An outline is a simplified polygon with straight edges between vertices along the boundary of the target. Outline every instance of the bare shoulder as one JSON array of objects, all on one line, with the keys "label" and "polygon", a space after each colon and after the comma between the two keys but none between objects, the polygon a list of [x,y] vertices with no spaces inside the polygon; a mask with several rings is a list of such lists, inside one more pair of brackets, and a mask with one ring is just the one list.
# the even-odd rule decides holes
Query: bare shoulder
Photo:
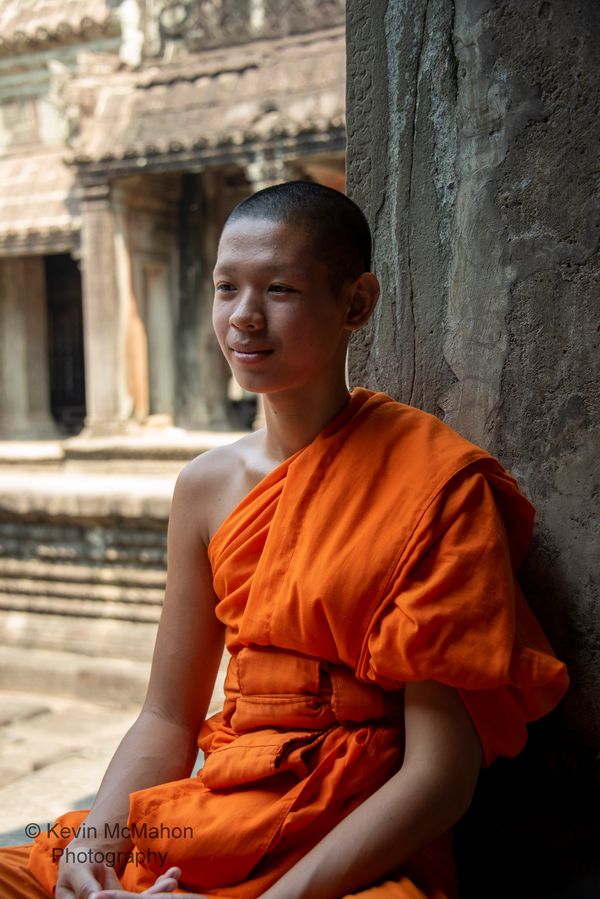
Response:
[{"label": "bare shoulder", "polygon": [[250,489],[248,471],[252,469],[260,439],[258,432],[253,432],[229,444],[211,449],[197,456],[184,466],[178,476],[174,495],[179,503],[194,510],[194,515],[204,543],[207,545],[217,528]]}]

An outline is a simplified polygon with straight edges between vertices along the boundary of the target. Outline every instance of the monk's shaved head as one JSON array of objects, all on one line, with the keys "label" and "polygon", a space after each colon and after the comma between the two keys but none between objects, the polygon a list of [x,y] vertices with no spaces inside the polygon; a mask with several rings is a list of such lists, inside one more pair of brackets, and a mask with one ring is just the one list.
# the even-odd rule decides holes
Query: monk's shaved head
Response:
[{"label": "monk's shaved head", "polygon": [[283,223],[301,228],[310,236],[315,256],[325,263],[329,270],[332,287],[336,289],[347,280],[359,277],[363,272],[370,271],[372,242],[369,226],[363,213],[355,203],[342,193],[320,184],[304,181],[291,181],[261,190],[240,202],[232,211],[224,227],[237,220],[259,218]]}]

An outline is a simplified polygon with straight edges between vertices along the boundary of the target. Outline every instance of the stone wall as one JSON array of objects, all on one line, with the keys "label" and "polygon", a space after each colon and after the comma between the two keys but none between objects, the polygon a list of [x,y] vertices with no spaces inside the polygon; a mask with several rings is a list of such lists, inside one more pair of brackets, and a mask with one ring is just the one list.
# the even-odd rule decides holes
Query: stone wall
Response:
[{"label": "stone wall", "polygon": [[516,476],[538,509],[536,537],[521,577],[528,597],[560,657],[568,663],[573,685],[561,709],[531,728],[530,744],[518,761],[500,762],[484,773],[472,810],[459,832],[459,853],[464,896],[575,897],[598,895],[600,700],[600,599],[598,587],[600,422],[598,365],[600,200],[598,190],[600,7],[595,0],[518,0],[394,0],[348,0],[348,183],[350,195],[365,209],[375,234],[375,269],[383,284],[383,298],[369,328],[358,333],[350,353],[350,379],[436,413],[466,436],[493,452]]},{"label": "stone wall", "polygon": [[146,518],[59,516],[30,513],[20,514],[0,509],[0,645],[78,652],[91,657],[112,657],[146,661],[150,659],[164,594],[166,563],[166,520]]}]

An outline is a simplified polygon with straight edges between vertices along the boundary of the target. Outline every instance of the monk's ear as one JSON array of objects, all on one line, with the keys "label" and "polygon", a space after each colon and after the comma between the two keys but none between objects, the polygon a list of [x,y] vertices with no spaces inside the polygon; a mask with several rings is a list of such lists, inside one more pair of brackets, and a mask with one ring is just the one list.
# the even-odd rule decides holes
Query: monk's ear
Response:
[{"label": "monk's ear", "polygon": [[380,295],[380,286],[378,280],[372,272],[365,272],[348,286],[349,293],[345,323],[347,330],[357,330],[369,319],[373,312]]}]

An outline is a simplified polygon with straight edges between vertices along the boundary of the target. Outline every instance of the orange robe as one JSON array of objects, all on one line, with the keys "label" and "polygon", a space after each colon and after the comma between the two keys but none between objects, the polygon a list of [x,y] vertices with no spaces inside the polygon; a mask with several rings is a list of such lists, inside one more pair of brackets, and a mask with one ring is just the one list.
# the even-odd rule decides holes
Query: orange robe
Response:
[{"label": "orange robe", "polygon": [[[254,899],[398,769],[403,757],[403,688],[406,682],[434,679],[457,688],[480,736],[485,766],[498,755],[515,756],[527,740],[526,723],[552,710],[567,688],[567,675],[526,604],[514,577],[531,537],[533,510],[510,476],[486,452],[463,439],[436,418],[396,402],[384,394],[356,387],[347,406],[310,442],[262,479],[221,524],[208,546],[218,604],[215,613],[225,625],[229,660],[224,710],[205,722],[198,739],[206,760],[198,776],[131,793],[130,825],[137,825],[136,849],[167,852],[165,863],[128,863],[123,878],[126,888],[138,891],[169,865],[182,867],[182,889],[214,897]],[[375,899],[449,899],[457,894],[449,833],[417,853],[385,882],[360,894]],[[62,841],[41,836],[31,854],[30,871],[49,890],[57,870],[50,853]],[[86,813],[76,811],[59,819],[72,828]]]}]

